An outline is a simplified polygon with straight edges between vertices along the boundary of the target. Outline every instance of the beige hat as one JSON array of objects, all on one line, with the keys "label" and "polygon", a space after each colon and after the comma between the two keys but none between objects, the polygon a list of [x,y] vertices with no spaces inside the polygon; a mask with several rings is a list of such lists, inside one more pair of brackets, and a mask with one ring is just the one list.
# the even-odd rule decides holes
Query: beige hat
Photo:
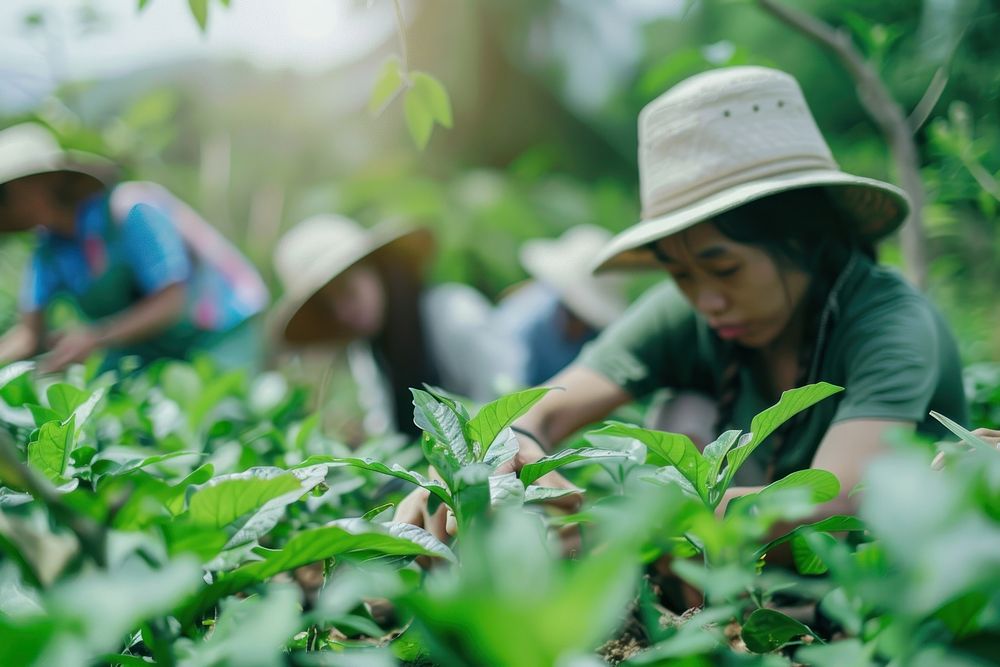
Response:
[{"label": "beige hat", "polygon": [[903,190],[881,181],[847,174],[839,169],[808,108],[797,81],[785,72],[759,67],[733,67],[709,71],[684,80],[647,105],[639,115],[639,162],[642,220],[615,237],[598,255],[594,265],[597,271],[613,267],[649,266],[652,256],[642,247],[741,205],[766,196],[793,189],[823,186],[852,223],[858,236],[874,241],[897,229],[909,212],[909,202]]},{"label": "beige hat", "polygon": [[[96,174],[101,168],[108,169],[110,163],[95,155],[69,152],[62,149],[52,134],[40,124],[30,122],[16,125],[0,131],[0,185],[25,177],[54,172],[62,172],[71,173],[94,182],[94,186],[103,186],[105,182]],[[0,217],[0,231],[25,231],[6,224]]]},{"label": "beige hat", "polygon": [[328,283],[361,260],[378,252],[398,251],[400,260],[413,262],[419,268],[431,256],[433,241],[430,230],[394,223],[385,223],[369,230],[349,218],[337,215],[318,215],[298,223],[280,239],[273,255],[275,270],[284,292],[275,307],[273,324],[275,334],[287,342],[295,344],[334,342],[339,340],[338,332],[332,327],[328,313],[313,297]]},{"label": "beige hat", "polygon": [[619,317],[626,309],[627,303],[624,297],[625,281],[621,275],[594,276],[590,270],[597,253],[611,241],[613,235],[605,229],[592,225],[578,225],[565,232],[557,239],[536,239],[525,242],[521,247],[519,255],[522,266],[535,279],[550,286],[556,291],[567,308],[590,326],[598,330],[605,328]]}]

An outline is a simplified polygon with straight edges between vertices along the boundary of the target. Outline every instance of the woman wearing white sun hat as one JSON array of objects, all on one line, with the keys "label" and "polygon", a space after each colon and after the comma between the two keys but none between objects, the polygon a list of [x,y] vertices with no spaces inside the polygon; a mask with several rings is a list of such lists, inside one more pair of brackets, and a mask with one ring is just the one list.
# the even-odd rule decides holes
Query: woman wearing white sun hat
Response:
[{"label": "woman wearing white sun hat", "polygon": [[274,266],[284,292],[272,316],[272,334],[285,350],[343,350],[366,412],[364,430],[370,435],[394,431],[415,435],[410,388],[431,384],[462,395],[474,394],[477,380],[488,375],[488,359],[475,353],[469,333],[482,319],[478,302],[470,303],[459,285],[426,286],[423,275],[435,244],[427,228],[389,221],[368,229],[348,217],[323,214],[301,221],[284,235],[274,251]]},{"label": "woman wearing white sun hat", "polygon": [[[122,356],[135,356],[145,363],[161,357],[183,357],[205,353],[224,367],[246,367],[256,365],[259,349],[253,316],[267,306],[268,292],[253,266],[191,208],[157,184],[140,182],[104,183],[97,170],[109,168],[90,155],[84,164],[80,155],[64,152],[46,128],[32,122],[0,131],[0,233],[35,230],[38,241],[20,295],[21,321],[0,339],[0,362],[46,353],[39,362],[42,370],[57,371],[98,351],[105,351],[105,367],[112,368]],[[44,315],[51,301],[64,294],[86,320],[83,325],[59,332],[48,350]]]},{"label": "woman wearing white sun hat", "polygon": [[568,229],[557,239],[531,239],[522,245],[519,252],[520,263],[531,278],[526,283],[515,287],[509,295],[500,301],[490,319],[490,329],[509,339],[511,345],[505,370],[514,386],[533,386],[542,383],[564,368],[576,358],[585,344],[622,315],[626,308],[625,281],[622,275],[593,276],[590,266],[600,251],[612,238],[611,232],[593,225],[579,225]]},{"label": "woman wearing white sun hat", "polygon": [[[518,421],[521,450],[511,467],[518,469],[581,427],[600,420],[618,406],[660,388],[701,391],[717,404],[716,432],[729,428],[748,429],[751,417],[776,401],[783,390],[822,380],[845,387],[845,391],[810,408],[773,435],[752,455],[759,476],[729,490],[722,509],[732,497],[750,493],[792,471],[813,467],[830,470],[840,478],[842,494],[819,508],[816,518],[855,511],[858,496],[849,496],[871,459],[883,449],[885,432],[899,427],[934,436],[944,435],[927,413],[934,409],[963,423],[967,418],[958,353],[950,330],[928,300],[896,274],[874,263],[874,243],[896,229],[907,215],[908,198],[895,186],[840,171],[818,129],[795,79],[782,72],[757,66],[712,70],[683,81],[647,105],[639,116],[639,161],[643,219],[608,243],[595,261],[596,268],[660,267],[674,279],[649,291],[582,353],[575,363],[547,383],[566,390],[548,394]],[[428,516],[420,490],[401,505],[396,519],[441,530],[442,520]],[[554,472],[545,485],[568,484]]]}]

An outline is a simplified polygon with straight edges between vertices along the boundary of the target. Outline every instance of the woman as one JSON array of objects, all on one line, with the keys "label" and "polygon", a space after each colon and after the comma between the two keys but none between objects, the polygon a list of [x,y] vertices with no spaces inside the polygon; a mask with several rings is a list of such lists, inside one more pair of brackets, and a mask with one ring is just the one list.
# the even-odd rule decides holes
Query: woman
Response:
[{"label": "woman", "polygon": [[389,222],[368,230],[345,216],[319,215],[300,222],[282,237],[274,253],[275,270],[285,292],[275,309],[272,332],[283,348],[304,351],[311,348],[346,350],[349,367],[357,383],[362,406],[366,409],[365,429],[370,436],[392,430],[415,435],[410,389],[428,383],[458,392],[463,390],[459,369],[442,367],[440,348],[447,348],[451,326],[461,313],[450,310],[435,288],[425,288],[422,275],[434,246],[429,230]]},{"label": "woman", "polygon": [[[24,124],[0,132],[0,232],[36,230],[38,244],[26,274],[20,297],[21,321],[0,340],[0,362],[29,357],[44,351],[39,368],[55,372],[98,351],[106,351],[105,367],[114,368],[121,356],[136,355],[143,364],[161,357],[183,358],[202,353],[212,357],[225,368],[256,366],[259,347],[252,319],[267,305],[268,292],[253,266],[193,210],[157,184],[132,182],[107,186],[88,169],[72,164],[48,132],[36,124]],[[58,296],[66,296],[86,320],[83,325],[46,336],[45,311]]]},{"label": "woman", "polygon": [[[756,465],[719,507],[794,470],[812,467],[830,470],[841,480],[841,496],[819,508],[816,518],[854,511],[858,496],[849,496],[891,430],[902,429],[938,437],[946,435],[927,414],[934,409],[963,423],[967,418],[958,354],[952,334],[929,301],[896,274],[874,263],[873,244],[900,226],[909,208],[904,193],[889,184],[840,172],[816,126],[795,80],[782,72],[753,66],[710,71],[682,82],[649,104],[639,117],[639,157],[643,220],[619,235],[595,258],[598,267],[659,266],[674,279],[650,291],[582,353],[577,362],[547,383],[566,390],[550,393],[518,422],[521,450],[512,467],[518,469],[579,428],[601,419],[617,407],[660,387],[704,393],[718,406],[715,433],[727,428],[748,429],[752,416],[777,401],[784,390],[824,380],[845,387],[845,391],[811,408],[771,437],[750,458]],[[445,518],[427,515],[423,492],[416,492],[401,505],[396,519],[425,526],[441,534]],[[545,484],[567,486],[566,481],[553,474]]]}]

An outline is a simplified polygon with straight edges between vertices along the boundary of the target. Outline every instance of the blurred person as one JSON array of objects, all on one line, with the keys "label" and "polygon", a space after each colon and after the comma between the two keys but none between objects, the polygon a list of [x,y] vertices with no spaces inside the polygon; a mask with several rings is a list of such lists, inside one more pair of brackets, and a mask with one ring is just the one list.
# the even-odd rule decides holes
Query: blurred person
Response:
[{"label": "blurred person", "polygon": [[342,215],[317,215],[298,223],[281,237],[273,255],[275,271],[284,291],[272,315],[271,333],[281,348],[306,352],[326,349],[344,353],[358,389],[359,401],[366,412],[364,429],[370,436],[392,431],[416,435],[410,389],[428,384],[464,394],[463,375],[474,371],[447,364],[447,350],[457,344],[455,338],[465,313],[461,294],[445,286],[431,287],[424,283],[424,273],[433,251],[433,236],[428,229],[389,221],[370,229]]},{"label": "blurred person", "polygon": [[[857,512],[858,495],[851,495],[872,460],[886,450],[885,436],[896,429],[938,438],[948,434],[928,413],[933,409],[963,424],[968,418],[957,346],[950,328],[927,297],[875,261],[875,243],[900,227],[910,204],[900,188],[840,170],[814,121],[796,80],[781,71],[756,66],[711,70],[682,81],[646,106],[639,116],[639,164],[643,219],[614,238],[599,254],[597,268],[658,267],[673,279],[651,289],[548,384],[564,389],[549,393],[518,420],[520,451],[509,467],[516,471],[582,427],[597,422],[619,406],[662,388],[699,393],[710,407],[711,433],[748,428],[753,416],[775,403],[785,390],[824,380],[846,389],[799,414],[774,433],[749,457],[754,466],[726,494],[719,508],[797,470],[820,467],[837,475],[842,492],[803,522]],[[444,537],[447,517],[443,510],[428,514],[425,489],[415,490],[398,508],[395,520],[421,525]],[[552,472],[538,481],[542,486],[572,488],[562,476]],[[710,438],[694,436],[699,448]]]},{"label": "blurred person", "polygon": [[[52,135],[39,124],[27,123],[0,131],[0,232],[35,231],[38,245],[28,266],[20,294],[20,322],[0,339],[0,362],[26,358],[42,353],[39,364],[41,371],[58,371],[99,351],[106,352],[104,368],[114,368],[122,356],[135,355],[144,364],[158,358],[185,358],[205,353],[223,368],[255,367],[260,350],[254,316],[267,306],[268,292],[254,267],[222,236],[187,205],[157,184],[141,182],[105,183],[90,166],[61,150]],[[47,334],[45,312],[56,297],[66,297],[86,323]]]}]

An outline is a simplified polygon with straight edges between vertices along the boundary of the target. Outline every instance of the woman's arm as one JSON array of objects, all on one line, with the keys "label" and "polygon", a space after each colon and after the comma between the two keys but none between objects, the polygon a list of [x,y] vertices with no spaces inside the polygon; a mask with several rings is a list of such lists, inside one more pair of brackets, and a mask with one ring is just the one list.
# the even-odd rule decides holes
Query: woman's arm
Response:
[{"label": "woman's arm", "polygon": [[56,372],[75,362],[81,362],[97,349],[113,346],[119,346],[142,341],[152,337],[179,320],[182,314],[186,298],[186,284],[174,283],[144,298],[132,306],[119,313],[84,327],[66,332],[41,363],[42,372]]},{"label": "woman's arm", "polygon": [[0,363],[4,363],[24,359],[32,356],[38,352],[41,347],[42,338],[44,333],[44,317],[41,311],[22,313],[18,323],[3,335],[0,339]]}]

